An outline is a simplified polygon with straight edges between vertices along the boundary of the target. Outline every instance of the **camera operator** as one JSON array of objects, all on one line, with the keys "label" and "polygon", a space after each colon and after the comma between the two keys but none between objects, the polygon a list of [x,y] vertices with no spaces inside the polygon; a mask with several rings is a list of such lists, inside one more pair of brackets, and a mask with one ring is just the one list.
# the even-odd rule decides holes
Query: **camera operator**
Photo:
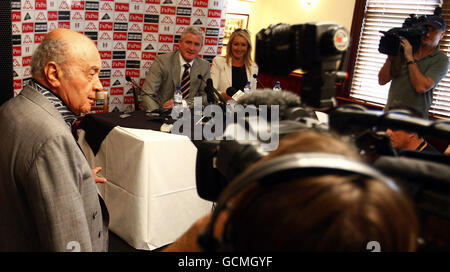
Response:
[{"label": "camera operator", "polygon": [[164,251],[209,251],[198,238],[207,233],[218,243],[218,248],[212,250],[236,251],[367,251],[368,241],[377,241],[381,247],[381,251],[412,251],[416,249],[417,227],[417,220],[412,204],[396,186],[387,182],[354,173],[343,173],[325,169],[319,171],[303,169],[291,175],[284,173],[275,173],[263,182],[253,182],[240,189],[239,184],[249,178],[248,174],[265,167],[267,163],[295,153],[305,156],[311,152],[325,152],[329,154],[341,155],[352,161],[360,161],[357,149],[352,145],[333,135],[312,130],[306,130],[288,135],[281,140],[278,149],[256,163],[226,187],[219,198],[216,213],[200,218],[188,231],[172,244],[167,247]]},{"label": "camera operator", "polygon": [[[420,135],[416,132],[403,130],[401,129],[388,128],[386,131],[390,138],[391,143],[394,148],[399,151],[404,150],[412,150],[418,152],[422,152],[434,154],[441,154],[436,148],[429,143]],[[421,113],[416,110],[415,109],[402,104],[393,104],[385,109],[388,112],[398,113],[413,117],[421,118]]]},{"label": "camera operator", "polygon": [[394,56],[388,56],[385,63],[379,72],[378,76],[380,85],[384,85],[392,80],[389,91],[386,108],[395,102],[403,102],[421,112],[423,118],[428,119],[428,111],[432,103],[433,97],[433,91],[442,78],[447,74],[449,61],[447,55],[439,50],[439,42],[445,36],[446,24],[443,18],[439,15],[433,15],[426,18],[422,25],[427,27],[428,32],[422,36],[419,48],[414,53],[410,42],[405,38],[401,39],[401,45],[403,48],[403,56],[399,55],[399,58],[405,57],[401,61],[401,65],[398,67]]}]

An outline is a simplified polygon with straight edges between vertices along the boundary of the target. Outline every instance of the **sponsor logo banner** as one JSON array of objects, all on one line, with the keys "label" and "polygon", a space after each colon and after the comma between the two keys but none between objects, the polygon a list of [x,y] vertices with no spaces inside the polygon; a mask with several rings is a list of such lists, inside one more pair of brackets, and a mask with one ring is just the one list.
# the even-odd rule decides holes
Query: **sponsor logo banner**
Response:
[{"label": "sponsor logo banner", "polygon": [[100,75],[102,85],[111,92],[110,110],[122,110],[128,107],[132,108],[133,98],[128,92],[130,87],[125,79],[127,75],[135,79],[141,86],[144,82],[145,76],[157,55],[167,53],[178,49],[181,33],[189,26],[199,26],[206,34],[200,56],[208,60],[212,59],[216,54],[220,54],[225,20],[224,15],[225,0],[68,0],[11,0],[11,9],[14,80],[14,88],[16,95],[31,77],[30,61],[35,48],[41,43],[47,33],[57,28],[68,28],[84,34],[94,41],[99,51],[102,69]]}]

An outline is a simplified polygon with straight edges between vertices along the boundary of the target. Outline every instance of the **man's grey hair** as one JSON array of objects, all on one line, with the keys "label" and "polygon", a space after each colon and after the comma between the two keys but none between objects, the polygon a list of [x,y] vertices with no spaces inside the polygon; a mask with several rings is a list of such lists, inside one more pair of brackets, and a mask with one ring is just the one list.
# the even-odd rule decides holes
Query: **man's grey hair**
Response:
[{"label": "man's grey hair", "polygon": [[31,61],[31,73],[33,78],[38,77],[44,77],[44,70],[45,66],[48,62],[53,61],[57,64],[61,66],[64,71],[65,71],[70,69],[65,69],[67,61],[70,57],[69,52],[69,44],[65,41],[61,39],[44,39],[34,52]]},{"label": "man's grey hair", "polygon": [[204,37],[204,33],[203,31],[200,27],[196,26],[188,26],[182,33],[180,38],[181,42],[185,37],[187,33],[190,33],[194,35],[200,35],[202,38],[202,42]]}]

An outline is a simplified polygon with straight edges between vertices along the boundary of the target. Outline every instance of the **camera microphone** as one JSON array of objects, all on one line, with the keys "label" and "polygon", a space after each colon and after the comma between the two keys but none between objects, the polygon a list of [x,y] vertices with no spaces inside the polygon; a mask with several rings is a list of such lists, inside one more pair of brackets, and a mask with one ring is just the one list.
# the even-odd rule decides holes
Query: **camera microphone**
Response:
[{"label": "camera microphone", "polygon": [[236,101],[243,95],[244,95],[244,92],[243,92],[239,90],[237,90],[233,87],[228,87],[226,91],[226,94],[231,97],[232,97],[232,99]]}]

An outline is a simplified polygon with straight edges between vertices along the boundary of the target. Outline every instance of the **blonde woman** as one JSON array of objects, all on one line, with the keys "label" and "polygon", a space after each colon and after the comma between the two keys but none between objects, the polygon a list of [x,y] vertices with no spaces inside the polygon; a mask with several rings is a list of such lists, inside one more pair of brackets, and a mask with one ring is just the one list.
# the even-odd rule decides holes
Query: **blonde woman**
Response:
[{"label": "blonde woman", "polygon": [[256,89],[256,77],[258,73],[258,67],[251,57],[251,50],[252,48],[250,34],[246,29],[237,29],[231,34],[227,48],[226,56],[216,56],[213,60],[211,71],[211,76],[214,86],[220,93],[225,94],[228,87],[233,87],[237,90],[243,90],[247,82],[250,82],[251,91]]}]

